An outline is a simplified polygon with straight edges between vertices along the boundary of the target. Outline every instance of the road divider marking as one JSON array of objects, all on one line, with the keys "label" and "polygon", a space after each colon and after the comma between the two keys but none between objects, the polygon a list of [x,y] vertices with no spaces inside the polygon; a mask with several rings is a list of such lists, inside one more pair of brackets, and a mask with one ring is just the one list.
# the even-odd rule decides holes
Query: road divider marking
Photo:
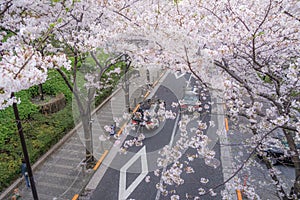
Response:
[{"label": "road divider marking", "polygon": [[228,119],[226,117],[225,120],[225,128],[227,132],[229,129],[228,123]]},{"label": "road divider marking", "polygon": [[156,86],[165,73],[164,71],[163,73],[161,73],[157,80],[152,84],[153,87]]},{"label": "road divider marking", "polygon": [[158,82],[158,80],[156,80],[153,84],[152,86],[156,86],[156,85]]},{"label": "road divider marking", "polygon": [[147,92],[144,97],[144,99],[147,98],[147,97],[150,93],[150,91],[147,91]]},{"label": "road divider marking", "polygon": [[139,109],[140,105],[141,104],[138,104],[133,111],[134,114],[138,109]]},{"label": "road divider marking", "polygon": [[103,154],[96,164],[93,169],[95,172],[97,170],[104,159],[108,153],[108,150],[105,150]]},{"label": "road divider marking", "polygon": [[236,190],[237,195],[237,199],[240,200],[242,200],[242,194],[240,190],[238,190],[240,189]]},{"label": "road divider marking", "polygon": [[75,194],[72,199],[73,200],[77,200],[79,198],[79,194]]},{"label": "road divider marking", "polygon": [[[146,146],[143,146],[131,159],[127,161],[127,163],[118,171],[120,171],[119,188],[119,192],[118,197],[119,195],[119,200],[127,199],[134,191],[144,179],[148,173],[148,168],[147,157]],[[141,165],[141,173],[136,177],[134,181],[130,181],[130,185],[127,184],[127,171],[131,172],[128,169],[137,161],[139,161],[140,159]]]},{"label": "road divider marking", "polygon": [[122,126],[120,130],[118,131],[117,135],[120,136],[124,129],[127,125],[126,121]]}]

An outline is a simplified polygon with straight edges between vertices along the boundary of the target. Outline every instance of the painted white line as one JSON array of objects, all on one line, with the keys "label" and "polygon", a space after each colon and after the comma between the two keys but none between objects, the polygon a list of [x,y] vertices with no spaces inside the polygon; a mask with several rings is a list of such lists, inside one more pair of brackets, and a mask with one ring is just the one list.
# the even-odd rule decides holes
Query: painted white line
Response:
[{"label": "painted white line", "polygon": [[184,76],[185,74],[185,72],[183,73],[176,71],[174,74],[176,79],[178,79]]},{"label": "painted white line", "polygon": [[189,87],[192,76],[192,75],[191,73],[186,87],[188,88]]},{"label": "painted white line", "polygon": [[[120,170],[119,189],[119,195],[118,199],[121,200],[126,200],[127,198],[143,180],[146,176],[148,173],[148,167],[146,150],[146,146],[143,146],[140,150],[140,151],[135,154]],[[133,165],[136,160],[138,160],[139,156],[141,159],[142,169],[142,173],[126,188],[126,177],[127,169],[132,165]]]},{"label": "painted white line", "polygon": [[[176,132],[177,126],[179,119],[179,114],[178,114],[176,119],[174,127],[172,133],[171,138],[169,144],[170,148],[172,146],[174,138]],[[160,196],[161,192],[158,188],[155,200],[159,200],[160,198]],[[161,174],[164,174],[165,170],[166,172],[167,167],[168,166],[164,167]],[[160,184],[164,183],[163,182],[162,178],[160,178]]]},{"label": "painted white line", "polygon": [[172,146],[176,131],[179,119],[179,115],[178,113],[175,121],[175,123],[172,133],[171,138],[169,144],[169,146]]}]

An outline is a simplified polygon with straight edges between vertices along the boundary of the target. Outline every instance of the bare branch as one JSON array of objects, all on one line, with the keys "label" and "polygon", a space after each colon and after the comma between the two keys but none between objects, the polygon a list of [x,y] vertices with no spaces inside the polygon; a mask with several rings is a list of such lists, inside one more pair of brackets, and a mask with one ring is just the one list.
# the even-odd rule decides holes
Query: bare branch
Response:
[{"label": "bare branch", "polygon": [[271,9],[271,7],[272,1],[270,0],[269,5],[268,5],[266,13],[263,19],[260,24],[259,24],[257,28],[254,32],[253,37],[254,35],[254,40],[255,38],[255,36],[258,30],[259,30],[266,20],[268,16]]},{"label": "bare branch", "polygon": [[212,14],[214,16],[221,22],[223,22],[222,18],[221,18],[217,15],[216,14],[216,13],[209,9],[205,7],[201,6],[199,7],[202,8],[206,10]]},{"label": "bare branch", "polygon": [[193,69],[192,70],[191,64],[189,60],[188,53],[187,55],[187,50],[186,46],[184,46],[186,57],[186,61],[189,68],[189,69],[196,78],[206,87],[208,87],[208,85],[197,75]]},{"label": "bare branch", "polygon": [[226,67],[226,63],[224,59],[223,60],[224,64],[222,64],[222,62],[215,60],[214,63],[216,65],[219,67],[220,67],[224,70],[232,77],[236,80],[242,85],[250,92],[252,92],[252,87],[251,89],[249,85],[236,74],[235,73],[235,72],[229,69],[227,65]]},{"label": "bare branch", "polygon": [[285,14],[295,19],[300,22],[300,17],[298,17],[294,15],[287,11],[284,11],[284,15]]},{"label": "bare branch", "polygon": [[6,2],[4,7],[1,11],[0,13],[0,17],[2,17],[7,10],[13,5],[12,2],[12,0],[10,0]]}]

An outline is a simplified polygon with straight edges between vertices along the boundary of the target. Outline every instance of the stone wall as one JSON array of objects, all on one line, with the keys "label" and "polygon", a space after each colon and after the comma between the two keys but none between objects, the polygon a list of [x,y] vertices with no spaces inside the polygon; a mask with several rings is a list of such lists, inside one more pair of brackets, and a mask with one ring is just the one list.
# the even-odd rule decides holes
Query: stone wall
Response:
[{"label": "stone wall", "polygon": [[55,96],[57,97],[51,99],[51,100],[47,102],[40,105],[39,105],[41,113],[45,114],[49,114],[57,112],[64,108],[66,104],[66,100],[64,94],[62,93],[59,94]]}]

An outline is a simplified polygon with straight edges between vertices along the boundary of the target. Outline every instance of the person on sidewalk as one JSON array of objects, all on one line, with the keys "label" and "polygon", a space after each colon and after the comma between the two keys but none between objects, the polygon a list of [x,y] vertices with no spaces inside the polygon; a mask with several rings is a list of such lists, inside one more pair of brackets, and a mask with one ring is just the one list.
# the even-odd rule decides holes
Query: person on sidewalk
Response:
[{"label": "person on sidewalk", "polygon": [[21,170],[22,176],[24,176],[27,188],[30,188],[30,184],[28,175],[27,168],[26,164],[25,159],[22,159]]},{"label": "person on sidewalk", "polygon": [[116,129],[114,125],[112,124],[110,128],[110,136],[114,136],[116,132],[115,133],[115,129]]},{"label": "person on sidewalk", "polygon": [[16,188],[15,187],[14,192],[12,196],[11,200],[20,200],[21,198],[21,196],[18,188]]}]

